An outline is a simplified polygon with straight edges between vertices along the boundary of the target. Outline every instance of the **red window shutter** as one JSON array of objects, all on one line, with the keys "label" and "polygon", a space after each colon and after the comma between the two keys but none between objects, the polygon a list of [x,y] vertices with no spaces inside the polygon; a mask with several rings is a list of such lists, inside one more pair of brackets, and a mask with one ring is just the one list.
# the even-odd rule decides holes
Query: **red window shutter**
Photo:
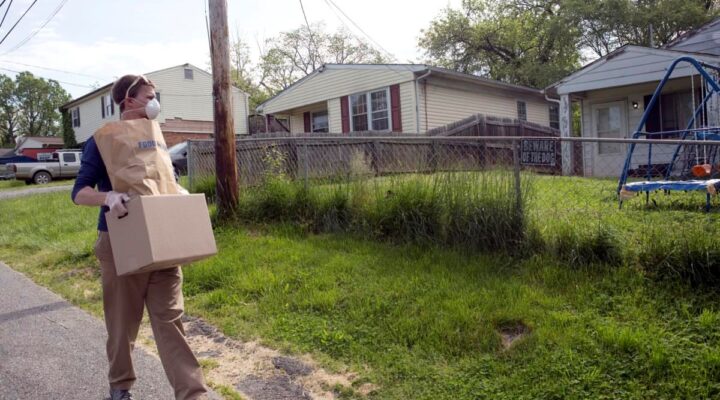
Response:
[{"label": "red window shutter", "polygon": [[101,111],[102,117],[104,120],[105,116],[105,96],[103,96],[105,95],[101,96]]},{"label": "red window shutter", "polygon": [[400,101],[400,89],[399,84],[390,86],[391,115],[392,127],[392,132],[402,132],[401,106]]},{"label": "red window shutter", "polygon": [[341,106],[341,113],[342,129],[342,133],[346,133],[350,132],[349,100],[347,95],[340,98]]},{"label": "red window shutter", "polygon": [[308,133],[313,131],[312,130],[311,123],[311,119],[310,112],[304,112],[304,132]]}]

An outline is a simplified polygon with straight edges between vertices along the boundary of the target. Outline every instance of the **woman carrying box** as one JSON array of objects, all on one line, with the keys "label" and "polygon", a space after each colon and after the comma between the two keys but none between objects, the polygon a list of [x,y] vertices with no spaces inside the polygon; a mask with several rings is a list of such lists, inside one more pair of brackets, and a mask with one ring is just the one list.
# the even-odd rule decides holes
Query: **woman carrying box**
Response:
[{"label": "woman carrying box", "polygon": [[[101,206],[98,224],[98,236],[94,249],[102,269],[103,308],[108,335],[107,348],[109,367],[110,400],[132,400],[130,390],[136,379],[131,356],[142,318],[145,305],[147,307],[154,336],[165,373],[174,390],[176,399],[190,400],[208,398],[200,365],[186,341],[181,319],[184,309],[182,290],[182,273],[179,267],[125,276],[117,276],[105,216],[107,211],[116,216],[122,216],[128,212],[124,204],[130,197],[125,193],[118,193],[113,190],[106,168],[93,137],[86,142],[83,152],[80,170],[72,191],[72,200],[76,205]],[[120,106],[121,120],[154,119],[160,111],[153,83],[143,76],[126,75],[115,82],[112,88],[112,99]],[[181,192],[188,193],[180,188]]]}]

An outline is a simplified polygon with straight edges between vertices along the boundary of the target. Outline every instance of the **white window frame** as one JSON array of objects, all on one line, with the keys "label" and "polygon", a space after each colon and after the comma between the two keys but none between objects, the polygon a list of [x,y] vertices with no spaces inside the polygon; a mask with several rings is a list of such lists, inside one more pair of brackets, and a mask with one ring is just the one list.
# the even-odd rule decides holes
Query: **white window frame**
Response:
[{"label": "white window frame", "polygon": [[[517,99],[516,102],[516,106],[517,116],[518,120],[524,121],[528,121],[528,110],[527,103],[525,100]],[[520,110],[520,106],[521,102],[523,104],[524,112],[524,118],[521,118]]]},{"label": "white window frame", "polygon": [[[387,132],[392,131],[392,107],[390,95],[390,87],[386,87],[363,92],[355,93],[348,96],[348,111],[350,122],[350,129],[351,133],[356,131],[354,124],[352,97],[363,95],[366,97],[367,111],[367,121],[368,131]],[[372,115],[374,111],[372,108],[371,94],[381,91],[385,91],[387,102],[387,109],[386,107],[388,123],[388,128],[384,130],[372,130]]]},{"label": "white window frame", "polygon": [[105,118],[108,118],[114,115],[114,108],[112,102],[113,102],[112,97],[110,94],[106,94],[108,95],[104,95],[104,105],[105,111],[104,109],[105,114]]},{"label": "white window frame", "polygon": [[[329,132],[329,114],[328,110],[318,110],[320,111],[312,112],[310,113],[311,131],[312,133],[318,132],[325,133]],[[323,131],[316,131],[315,122],[315,118],[314,120],[315,115],[320,113],[325,113],[326,121],[327,124],[325,128],[327,130]]]},{"label": "white window frame", "polygon": [[[194,80],[194,70],[191,68],[184,68],[184,78],[188,80]],[[189,72],[189,78],[188,75],[188,70]]]},{"label": "white window frame", "polygon": [[71,109],[71,113],[72,125],[74,127],[80,127],[79,111],[79,107],[78,107]]}]

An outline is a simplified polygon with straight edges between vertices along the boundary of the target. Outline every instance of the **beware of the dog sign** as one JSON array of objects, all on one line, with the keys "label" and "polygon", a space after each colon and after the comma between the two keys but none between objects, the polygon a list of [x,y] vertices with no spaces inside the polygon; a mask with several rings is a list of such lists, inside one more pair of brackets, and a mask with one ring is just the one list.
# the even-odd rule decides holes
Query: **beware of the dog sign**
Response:
[{"label": "beware of the dog sign", "polygon": [[521,165],[544,166],[554,167],[556,164],[556,141],[549,139],[523,139],[521,142]]}]

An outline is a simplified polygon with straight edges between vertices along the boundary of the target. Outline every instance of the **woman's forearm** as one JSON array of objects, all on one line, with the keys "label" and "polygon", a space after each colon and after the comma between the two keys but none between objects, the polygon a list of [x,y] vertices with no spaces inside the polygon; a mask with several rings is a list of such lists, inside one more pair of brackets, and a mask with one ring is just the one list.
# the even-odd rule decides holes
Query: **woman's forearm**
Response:
[{"label": "woman's forearm", "polygon": [[106,192],[99,192],[92,188],[87,186],[78,191],[76,195],[74,200],[77,205],[94,206],[100,206],[104,205],[107,194]]}]

